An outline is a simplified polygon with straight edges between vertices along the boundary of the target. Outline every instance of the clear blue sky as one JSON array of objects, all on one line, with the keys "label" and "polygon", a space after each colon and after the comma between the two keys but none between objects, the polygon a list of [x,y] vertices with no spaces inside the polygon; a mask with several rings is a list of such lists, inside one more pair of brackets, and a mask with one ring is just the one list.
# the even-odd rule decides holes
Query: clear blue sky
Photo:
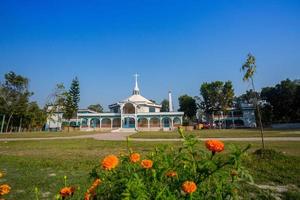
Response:
[{"label": "clear blue sky", "polygon": [[134,83],[133,74],[137,72],[140,76],[140,88],[143,96],[159,101],[167,97],[168,90],[172,90],[174,99],[185,93],[192,96],[199,95],[199,87],[204,81],[224,80],[232,80],[237,95],[250,88],[249,84],[242,82],[240,68],[245,59],[248,52],[252,52],[256,56],[258,69],[255,78],[257,88],[268,86],[287,78],[293,79],[300,78],[300,1],[277,0],[217,1],[212,0],[202,1],[198,0],[192,1],[185,0],[177,1],[147,0],[118,1],[110,0],[96,1],[30,0],[26,1],[2,0],[0,4],[0,75],[2,80],[5,72],[12,70],[29,78],[30,82],[30,89],[35,93],[32,99],[38,101],[40,105],[44,104],[47,97],[57,83],[63,82],[68,88],[73,76],[79,76],[81,91],[81,108],[93,103],[100,103],[105,106],[125,98],[131,94]]}]

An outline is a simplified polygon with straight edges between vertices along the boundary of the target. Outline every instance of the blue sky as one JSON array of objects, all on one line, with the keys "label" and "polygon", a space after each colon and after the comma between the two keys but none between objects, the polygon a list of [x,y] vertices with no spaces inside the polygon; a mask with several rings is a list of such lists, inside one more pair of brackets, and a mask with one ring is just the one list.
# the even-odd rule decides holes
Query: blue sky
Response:
[{"label": "blue sky", "polygon": [[250,84],[242,82],[240,68],[245,59],[248,52],[252,52],[257,58],[257,72],[255,79],[257,88],[273,85],[281,80],[288,78],[293,79],[300,78],[300,1],[253,0],[243,1],[209,0],[205,1],[147,0],[118,1],[110,0],[96,1],[30,0],[26,1],[2,0],[0,4],[0,75],[2,80],[4,74],[11,70],[30,78],[30,89],[35,93],[32,99],[38,101],[42,105],[57,83],[63,82],[68,88],[71,81],[75,76],[79,77],[81,89],[81,99],[80,106],[85,107],[90,104],[99,103],[105,106],[125,98],[131,94],[134,84],[133,74],[137,72],[140,76],[140,88],[143,96],[160,102],[163,98],[167,98],[167,91],[171,90],[176,101],[179,95],[186,94],[193,96],[199,95],[199,88],[202,82],[218,80],[229,80],[233,82],[236,94],[240,94],[250,88]]}]

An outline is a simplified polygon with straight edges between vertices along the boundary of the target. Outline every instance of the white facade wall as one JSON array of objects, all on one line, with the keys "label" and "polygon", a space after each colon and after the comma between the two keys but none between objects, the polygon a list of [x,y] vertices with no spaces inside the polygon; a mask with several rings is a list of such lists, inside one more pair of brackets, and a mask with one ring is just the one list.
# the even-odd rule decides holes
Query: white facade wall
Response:
[{"label": "white facade wall", "polygon": [[243,114],[244,124],[245,127],[249,127],[253,128],[256,127],[255,113],[254,110],[243,110]]}]

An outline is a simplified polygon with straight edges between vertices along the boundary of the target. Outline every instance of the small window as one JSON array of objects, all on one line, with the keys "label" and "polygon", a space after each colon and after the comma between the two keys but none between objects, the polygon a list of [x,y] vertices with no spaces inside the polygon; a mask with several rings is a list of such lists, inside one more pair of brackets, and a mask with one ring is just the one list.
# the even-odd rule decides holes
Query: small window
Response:
[{"label": "small window", "polygon": [[149,112],[155,112],[155,108],[153,107],[149,107]]}]

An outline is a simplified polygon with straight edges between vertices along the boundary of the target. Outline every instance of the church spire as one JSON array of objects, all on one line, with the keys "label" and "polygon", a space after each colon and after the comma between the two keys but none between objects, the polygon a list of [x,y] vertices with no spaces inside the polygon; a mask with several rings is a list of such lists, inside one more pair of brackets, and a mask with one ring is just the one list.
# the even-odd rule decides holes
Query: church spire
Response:
[{"label": "church spire", "polygon": [[137,73],[133,76],[135,76],[135,86],[133,92],[134,95],[139,95],[140,93],[138,85],[137,77],[139,76]]}]

